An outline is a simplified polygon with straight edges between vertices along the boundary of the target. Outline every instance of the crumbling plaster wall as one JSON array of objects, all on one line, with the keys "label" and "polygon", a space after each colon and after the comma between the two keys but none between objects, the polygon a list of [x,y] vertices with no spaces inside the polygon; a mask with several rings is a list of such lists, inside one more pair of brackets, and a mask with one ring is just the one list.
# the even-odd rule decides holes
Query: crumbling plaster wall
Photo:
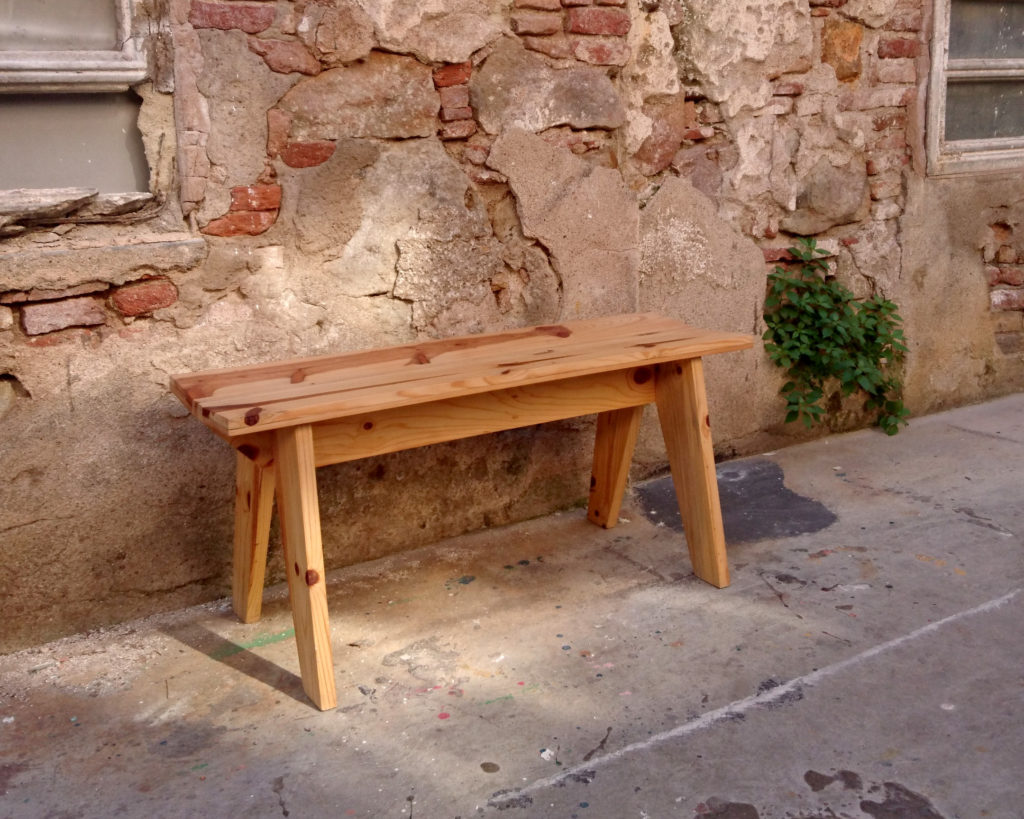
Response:
[{"label": "crumbling plaster wall", "polygon": [[[140,218],[94,224],[67,211],[49,219],[6,220],[0,245],[0,577],[5,625],[0,650],[224,594],[228,585],[233,455],[167,394],[167,376],[179,371],[635,310],[659,310],[701,325],[761,335],[765,276],[798,234],[817,237],[837,274],[859,295],[879,292],[900,302],[912,348],[906,364],[908,404],[919,412],[1022,387],[1020,271],[1024,256],[1019,176],[999,182],[927,180],[919,147],[927,41],[922,0],[442,0],[421,4],[382,0],[172,0],[144,4],[153,69],[140,116],[158,205]],[[540,514],[584,497],[592,425],[584,419],[333,467],[320,473],[327,565],[364,560],[472,528]],[[715,443],[722,455],[756,451],[803,434],[782,424],[779,378],[758,345],[753,351],[708,360]],[[648,416],[637,455],[637,475],[664,464],[655,419]],[[852,410],[838,417],[837,429],[864,423]]]}]

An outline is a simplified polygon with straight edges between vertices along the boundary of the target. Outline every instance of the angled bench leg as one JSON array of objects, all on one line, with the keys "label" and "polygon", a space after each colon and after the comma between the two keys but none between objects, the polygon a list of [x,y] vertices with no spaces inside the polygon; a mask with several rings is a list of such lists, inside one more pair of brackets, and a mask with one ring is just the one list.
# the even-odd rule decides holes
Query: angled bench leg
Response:
[{"label": "angled bench leg", "polygon": [[274,495],[274,470],[263,467],[236,451],[236,486],[234,532],[232,592],[233,608],[239,618],[246,623],[256,622],[260,618]]},{"label": "angled bench leg", "polygon": [[275,467],[277,471],[277,497],[288,582],[303,688],[312,701],[322,710],[333,708],[337,705],[329,626],[315,469],[312,426],[304,425],[298,427],[278,430],[275,435]]},{"label": "angled bench leg", "polygon": [[603,412],[598,415],[588,514],[589,520],[605,528],[611,528],[616,525],[627,481],[629,469],[637,438],[643,407],[637,406]]},{"label": "angled bench leg", "polygon": [[711,435],[701,358],[672,363],[659,365],[656,386],[656,402],[693,569],[698,577],[719,588],[730,585]]}]

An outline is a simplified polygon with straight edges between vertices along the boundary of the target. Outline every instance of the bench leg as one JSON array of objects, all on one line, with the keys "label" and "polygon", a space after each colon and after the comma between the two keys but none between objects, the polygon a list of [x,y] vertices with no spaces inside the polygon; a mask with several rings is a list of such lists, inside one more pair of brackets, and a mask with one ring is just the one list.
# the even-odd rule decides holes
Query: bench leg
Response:
[{"label": "bench leg", "polygon": [[321,710],[333,709],[337,704],[330,636],[316,480],[312,429],[308,424],[299,427],[277,430],[275,437],[275,467],[277,471],[277,499],[301,676],[305,692]]},{"label": "bench leg", "polygon": [[656,386],[656,402],[693,569],[698,577],[719,588],[730,585],[711,435],[701,358],[672,363],[659,365]]},{"label": "bench leg", "polygon": [[637,438],[643,407],[638,406],[603,412],[598,415],[588,514],[589,520],[605,528],[611,528],[616,525],[627,481],[629,469]]},{"label": "bench leg", "polygon": [[256,622],[260,618],[275,484],[273,469],[266,469],[237,451],[233,561],[232,596],[234,612],[245,623]]}]

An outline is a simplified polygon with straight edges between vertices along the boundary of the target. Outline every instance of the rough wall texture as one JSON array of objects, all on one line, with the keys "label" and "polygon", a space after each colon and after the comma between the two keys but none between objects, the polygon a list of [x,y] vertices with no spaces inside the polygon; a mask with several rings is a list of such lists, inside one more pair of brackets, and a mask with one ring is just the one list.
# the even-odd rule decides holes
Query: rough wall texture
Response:
[{"label": "rough wall texture", "polygon": [[[923,176],[922,107],[928,48],[923,0],[439,0],[429,3],[355,0],[171,0],[136,5],[152,59],[152,81],[141,86],[140,124],[152,173],[149,197],[101,201],[86,191],[0,215],[0,583],[4,591],[0,652],[72,631],[224,595],[228,585],[233,455],[168,396],[167,376],[179,371],[641,309],[667,312],[697,324],[761,335],[765,276],[799,234],[817,237],[837,275],[859,295],[880,293],[900,303],[911,349],[905,365],[908,405],[919,413],[1024,387],[1024,173],[993,179],[930,179]],[[334,566],[574,503],[585,494],[591,424],[584,419],[333,467],[320,475],[327,563]],[[803,434],[783,426],[778,374],[758,349],[708,361],[710,398],[719,453],[751,452]],[[638,474],[663,466],[654,418],[647,419],[637,457]],[[838,428],[864,423],[854,411],[838,417]]]}]

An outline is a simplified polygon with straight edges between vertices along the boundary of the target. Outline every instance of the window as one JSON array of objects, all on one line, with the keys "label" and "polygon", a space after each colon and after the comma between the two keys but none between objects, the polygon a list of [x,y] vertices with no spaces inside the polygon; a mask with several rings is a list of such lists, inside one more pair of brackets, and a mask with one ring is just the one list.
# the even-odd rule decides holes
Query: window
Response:
[{"label": "window", "polygon": [[130,0],[0,0],[0,189],[88,187],[107,194],[149,190],[149,172],[137,123],[140,101],[129,89],[147,78],[146,60],[137,38],[132,35]]},{"label": "window", "polygon": [[935,17],[929,102],[928,137],[929,172],[937,174],[990,171],[1024,167],[1024,0],[938,0]]}]

